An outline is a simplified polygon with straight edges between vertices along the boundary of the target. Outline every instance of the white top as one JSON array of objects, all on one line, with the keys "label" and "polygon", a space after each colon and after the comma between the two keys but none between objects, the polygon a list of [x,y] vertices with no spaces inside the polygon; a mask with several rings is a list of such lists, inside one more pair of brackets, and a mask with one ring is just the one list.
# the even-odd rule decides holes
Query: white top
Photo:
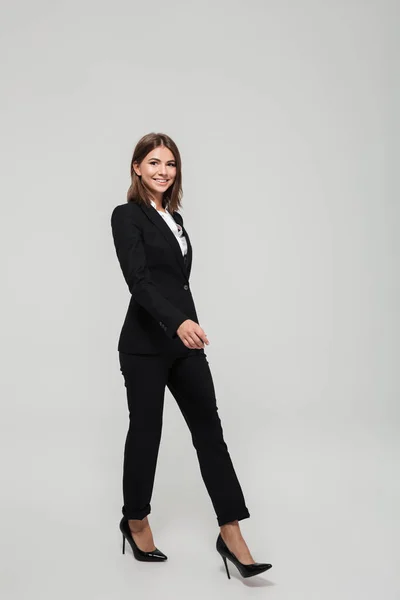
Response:
[{"label": "white top", "polygon": [[166,212],[158,210],[154,201],[151,199],[151,204],[157,211],[168,225],[176,237],[180,245],[183,255],[187,255],[187,242],[182,228],[174,219],[170,213],[166,208]]}]

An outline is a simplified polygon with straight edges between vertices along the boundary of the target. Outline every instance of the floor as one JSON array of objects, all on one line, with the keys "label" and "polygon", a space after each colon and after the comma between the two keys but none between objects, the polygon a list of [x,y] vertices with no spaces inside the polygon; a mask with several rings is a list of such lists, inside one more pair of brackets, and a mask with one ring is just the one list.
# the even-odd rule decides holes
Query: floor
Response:
[{"label": "floor", "polygon": [[[9,485],[2,501],[12,503],[16,514],[11,518],[12,511],[2,511],[2,534],[1,589],[4,600],[21,600],[36,598],[43,600],[85,599],[94,600],[151,597],[204,599],[266,597],[276,600],[400,600],[400,521],[399,517],[400,495],[399,472],[400,443],[395,426],[373,423],[326,422],[308,417],[288,419],[271,415],[268,423],[258,423],[252,431],[241,430],[233,446],[229,444],[231,423],[226,422],[225,435],[252,517],[241,522],[241,529],[256,561],[273,563],[268,572],[254,578],[242,579],[235,566],[230,564],[231,580],[227,578],[223,563],[215,548],[218,530],[214,514],[200,476],[195,455],[183,426],[174,431],[175,418],[168,409],[159,458],[150,520],[156,544],[168,557],[168,562],[160,564],[139,563],[134,558],[129,547],[122,556],[122,542],[118,527],[120,512],[119,482],[120,448],[112,454],[112,435],[99,455],[95,439],[84,438],[82,431],[75,427],[75,444],[68,438],[74,423],[63,422],[64,435],[52,431],[36,442],[25,481],[14,481],[14,490]],[[15,458],[23,463],[23,453],[15,449]],[[58,470],[49,470],[56,455]]]}]

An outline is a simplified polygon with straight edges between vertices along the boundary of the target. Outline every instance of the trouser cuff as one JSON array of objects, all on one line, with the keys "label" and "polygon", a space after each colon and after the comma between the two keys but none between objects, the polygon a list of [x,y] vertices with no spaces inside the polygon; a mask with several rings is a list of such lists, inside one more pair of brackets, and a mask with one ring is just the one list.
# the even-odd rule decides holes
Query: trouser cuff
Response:
[{"label": "trouser cuff", "polygon": [[128,519],[141,520],[145,518],[151,512],[151,508],[150,503],[143,508],[141,509],[130,509],[129,507],[125,507],[125,505],[122,509],[122,514]]},{"label": "trouser cuff", "polygon": [[229,522],[231,522],[237,520],[239,521],[250,517],[250,512],[246,509],[239,512],[228,512],[218,517],[217,516],[218,525],[221,526]]}]

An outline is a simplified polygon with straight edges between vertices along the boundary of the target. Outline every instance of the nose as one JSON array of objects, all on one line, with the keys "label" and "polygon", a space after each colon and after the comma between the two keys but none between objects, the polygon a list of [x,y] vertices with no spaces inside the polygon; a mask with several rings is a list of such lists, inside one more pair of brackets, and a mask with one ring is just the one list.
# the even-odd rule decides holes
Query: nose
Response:
[{"label": "nose", "polygon": [[163,163],[160,161],[158,165],[158,173],[161,174],[165,175],[168,171],[170,166],[165,163]]}]

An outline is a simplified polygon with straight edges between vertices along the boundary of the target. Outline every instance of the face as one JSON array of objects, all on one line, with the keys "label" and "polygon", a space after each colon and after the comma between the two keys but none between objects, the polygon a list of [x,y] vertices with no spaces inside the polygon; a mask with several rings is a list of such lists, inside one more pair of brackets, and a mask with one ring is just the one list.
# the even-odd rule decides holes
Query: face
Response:
[{"label": "face", "polygon": [[133,167],[136,174],[141,176],[143,184],[149,189],[152,195],[159,199],[162,199],[163,194],[174,182],[176,175],[176,162],[173,153],[167,148],[163,146],[159,146],[147,154],[140,164],[134,164]]}]

